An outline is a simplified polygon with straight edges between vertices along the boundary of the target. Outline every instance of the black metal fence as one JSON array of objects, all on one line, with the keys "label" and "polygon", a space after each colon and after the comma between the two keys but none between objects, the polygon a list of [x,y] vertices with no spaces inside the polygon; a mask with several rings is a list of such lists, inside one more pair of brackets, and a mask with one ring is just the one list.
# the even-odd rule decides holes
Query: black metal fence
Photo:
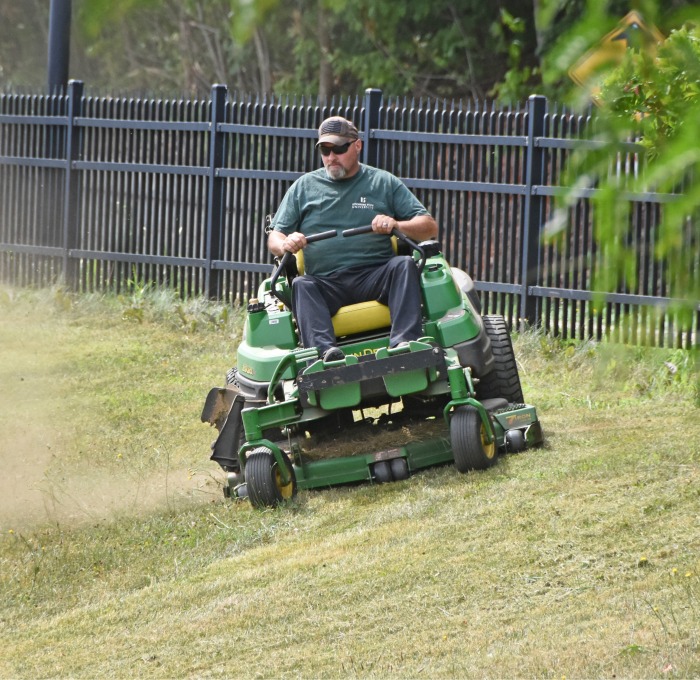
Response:
[{"label": "black metal fence", "polygon": [[[214,86],[209,100],[189,101],[86,97],[81,83],[73,81],[64,96],[0,95],[0,281],[23,286],[45,286],[61,281],[75,290],[122,290],[132,284],[175,287],[184,296],[204,295],[234,301],[253,296],[261,279],[270,272],[272,260],[265,247],[265,216],[274,212],[288,186],[303,173],[320,166],[315,146],[316,129],[325,116],[338,114],[353,119],[362,133],[364,162],[387,169],[402,178],[437,218],[448,261],[473,275],[487,312],[504,314],[511,324],[539,325],[563,338],[600,338],[607,335],[628,342],[687,347],[696,341],[700,313],[696,311],[692,327],[682,332],[669,308],[670,270],[654,256],[664,199],[660,194],[628,197],[634,202],[628,240],[639,256],[637,282],[606,293],[604,304],[590,290],[601,261],[597,254],[588,197],[584,197],[571,209],[571,227],[558,243],[545,243],[541,238],[568,154],[578,143],[589,118],[548,110],[547,100],[533,95],[522,109],[499,109],[483,105],[384,98],[379,90],[368,90],[363,96],[322,104],[304,98],[263,100],[229,95],[225,86]],[[627,158],[618,159],[619,169],[637,164],[636,148],[630,144]],[[687,247],[698,249],[697,234],[689,233]]]}]

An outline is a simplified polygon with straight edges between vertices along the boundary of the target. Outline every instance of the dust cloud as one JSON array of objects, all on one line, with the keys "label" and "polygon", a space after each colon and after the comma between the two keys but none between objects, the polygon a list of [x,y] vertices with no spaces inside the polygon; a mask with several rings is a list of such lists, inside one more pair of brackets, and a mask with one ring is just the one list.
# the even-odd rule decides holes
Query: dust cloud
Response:
[{"label": "dust cloud", "polygon": [[[25,390],[8,390],[6,384],[0,392],[0,531],[19,530],[48,524],[74,526],[177,507],[221,498],[221,480],[216,477],[216,471],[205,465],[201,470],[181,469],[166,469],[144,473],[131,470],[113,471],[87,461],[67,465],[53,451],[61,449],[62,434],[50,425],[51,418],[44,418],[41,403]],[[26,418],[17,418],[16,412],[27,413]],[[7,417],[9,413],[15,414],[13,422]]]}]

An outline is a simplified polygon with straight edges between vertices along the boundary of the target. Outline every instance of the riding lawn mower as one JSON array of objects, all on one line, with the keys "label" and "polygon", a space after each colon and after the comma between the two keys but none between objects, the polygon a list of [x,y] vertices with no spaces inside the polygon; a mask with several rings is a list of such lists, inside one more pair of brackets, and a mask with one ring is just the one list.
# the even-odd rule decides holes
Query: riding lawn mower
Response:
[{"label": "riding lawn mower", "polygon": [[[525,403],[508,329],[502,316],[481,314],[480,299],[468,274],[447,264],[438,241],[415,242],[394,229],[394,243],[411,254],[420,273],[424,337],[395,348],[389,347],[390,309],[374,300],[341,308],[333,318],[334,331],[345,358],[324,362],[317,349],[300,347],[291,301],[291,280],[302,272],[303,260],[287,252],[248,304],[243,339],[238,347],[236,366],[228,371],[225,387],[210,389],[200,418],[219,430],[210,457],[226,471],[225,497],[247,498],[255,508],[273,507],[294,497],[298,489],[315,489],[361,482],[384,483],[404,479],[423,468],[452,462],[461,473],[488,468],[495,463],[499,452],[516,453],[543,443],[543,432],[534,407]],[[432,423],[431,436],[370,451],[337,456],[309,455],[309,443],[325,437],[343,440],[370,427],[396,431],[403,423]],[[342,231],[332,230],[307,237],[307,242],[330,238],[346,239],[371,230],[370,226]]]}]

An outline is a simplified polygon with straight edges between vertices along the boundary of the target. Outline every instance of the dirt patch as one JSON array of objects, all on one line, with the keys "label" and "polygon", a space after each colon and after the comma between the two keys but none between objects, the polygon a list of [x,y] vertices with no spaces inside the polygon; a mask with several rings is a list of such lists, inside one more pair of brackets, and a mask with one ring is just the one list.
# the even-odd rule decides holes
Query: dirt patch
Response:
[{"label": "dirt patch", "polygon": [[[0,444],[0,463],[4,471],[0,478],[0,531],[4,532],[50,524],[75,526],[158,510],[221,499],[224,474],[215,464],[204,461],[199,469],[173,469],[145,472],[108,470],[95,465],[68,466],[55,456],[52,448],[57,436],[46,424],[6,425]],[[444,434],[446,430],[443,421],[436,420],[387,428],[360,425],[338,434],[314,437],[303,442],[304,454],[308,459],[329,458],[377,451]]]}]

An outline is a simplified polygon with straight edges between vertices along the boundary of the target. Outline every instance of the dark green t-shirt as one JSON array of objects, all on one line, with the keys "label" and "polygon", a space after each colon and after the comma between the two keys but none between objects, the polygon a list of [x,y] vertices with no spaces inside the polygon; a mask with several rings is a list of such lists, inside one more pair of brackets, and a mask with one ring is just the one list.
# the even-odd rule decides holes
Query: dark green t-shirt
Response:
[{"label": "dark green t-shirt", "polygon": [[[342,230],[370,225],[376,214],[384,214],[399,220],[406,220],[429,212],[398,178],[386,171],[361,164],[359,172],[351,178],[343,180],[330,180],[324,168],[306,174],[294,182],[284,197],[271,223],[272,228],[285,234],[297,231],[308,236],[332,229]],[[377,265],[386,262],[393,254],[390,236],[372,233],[343,238],[340,234],[336,237],[311,243],[304,250],[305,273],[323,276],[339,270],[357,266]]]}]

